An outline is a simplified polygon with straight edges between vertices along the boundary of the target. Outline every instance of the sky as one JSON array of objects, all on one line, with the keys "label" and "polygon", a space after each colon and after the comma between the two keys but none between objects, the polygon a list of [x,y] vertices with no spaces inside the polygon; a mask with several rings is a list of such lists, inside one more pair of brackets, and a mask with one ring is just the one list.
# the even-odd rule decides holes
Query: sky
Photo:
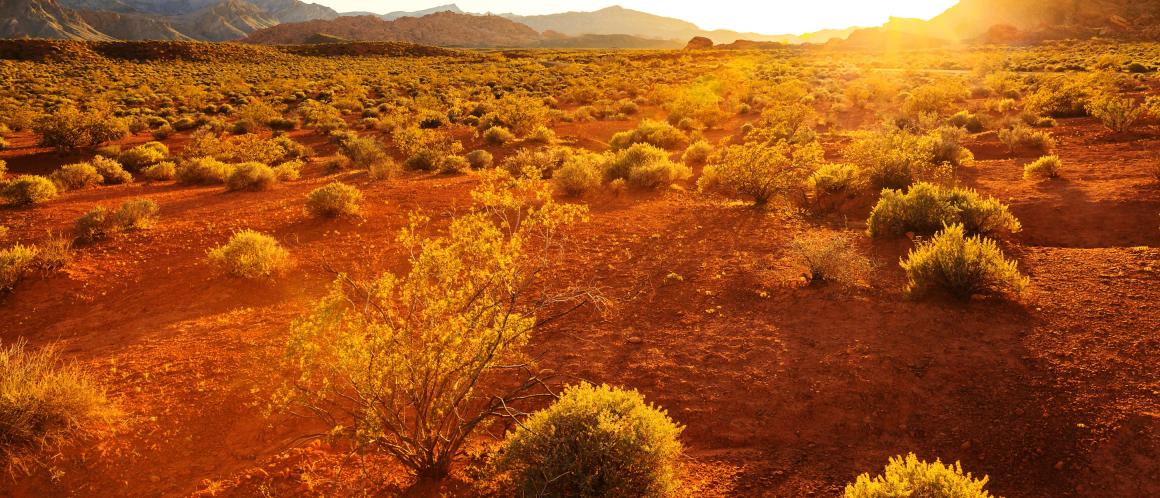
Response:
[{"label": "sky", "polygon": [[838,29],[854,26],[877,26],[887,21],[890,16],[928,19],[940,14],[958,0],[701,0],[694,1],[654,0],[572,0],[565,2],[535,0],[304,0],[327,5],[339,11],[367,11],[381,13],[419,10],[455,2],[464,11],[476,13],[514,13],[524,15],[547,14],[569,11],[589,11],[615,5],[692,22],[704,29],[727,29],[765,34],[798,34],[830,28]]}]

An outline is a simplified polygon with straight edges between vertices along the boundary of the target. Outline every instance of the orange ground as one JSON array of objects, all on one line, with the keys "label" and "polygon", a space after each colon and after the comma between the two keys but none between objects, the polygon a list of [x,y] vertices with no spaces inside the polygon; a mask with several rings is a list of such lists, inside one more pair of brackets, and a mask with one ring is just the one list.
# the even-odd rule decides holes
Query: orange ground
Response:
[{"label": "orange ground", "polygon": [[[563,283],[596,286],[616,303],[610,314],[574,313],[544,329],[535,344],[546,366],[575,378],[636,388],[686,426],[688,486],[694,496],[833,496],[859,473],[881,469],[889,456],[912,451],[927,459],[961,460],[966,470],[991,476],[990,490],[1005,497],[1160,497],[1160,185],[1147,177],[1160,143],[1155,126],[1128,138],[1109,135],[1090,120],[1063,120],[1056,131],[1065,180],[1040,184],[1021,180],[1022,165],[1034,157],[1011,157],[990,132],[967,143],[981,160],[962,175],[963,183],[1007,201],[1025,228],[1006,249],[1033,279],[1024,302],[906,300],[898,261],[910,242],[862,243],[880,264],[872,289],[801,288],[783,245],[811,225],[864,230],[866,205],[804,223],[778,210],[759,211],[677,190],[653,194],[593,194],[591,222],[569,229],[574,244],[553,275]],[[98,446],[72,449],[57,483],[40,474],[0,485],[16,496],[241,496],[334,493],[358,471],[349,464],[341,477],[325,471],[343,458],[315,445],[284,452],[310,421],[260,416],[289,323],[326,290],[328,266],[364,274],[401,267],[394,235],[415,209],[442,219],[468,207],[473,177],[412,175],[390,183],[370,183],[362,172],[337,175],[362,189],[366,198],[363,221],[317,221],[302,212],[305,193],[332,180],[315,159],[302,179],[263,193],[225,193],[223,189],[141,183],[73,192],[36,209],[0,209],[0,223],[12,228],[7,241],[41,239],[47,230],[67,231],[76,218],[95,205],[148,196],[163,207],[157,228],[81,248],[63,273],[29,278],[0,300],[0,341],[25,337],[35,344],[61,341],[70,357],[92,364],[133,419],[123,435]],[[273,280],[245,281],[217,275],[205,262],[205,252],[242,227],[276,235],[296,258],[293,270]],[[70,159],[32,148],[32,136],[15,135],[12,149],[1,153],[13,172],[47,172]],[[631,122],[560,126],[557,133],[593,149]],[[394,494],[408,484],[400,476],[376,475],[370,490]],[[330,154],[320,138],[298,131],[296,137]],[[467,495],[467,486],[451,483],[443,492]],[[390,464],[372,460],[371,468],[390,474]],[[418,487],[412,495],[435,494]]]}]

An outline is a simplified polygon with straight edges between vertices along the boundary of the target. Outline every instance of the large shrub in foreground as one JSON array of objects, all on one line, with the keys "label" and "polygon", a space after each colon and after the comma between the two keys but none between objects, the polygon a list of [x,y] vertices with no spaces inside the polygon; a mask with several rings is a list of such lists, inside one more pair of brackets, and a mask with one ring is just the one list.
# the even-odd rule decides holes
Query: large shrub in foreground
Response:
[{"label": "large shrub in foreground", "polygon": [[678,438],[683,428],[672,421],[664,411],[646,403],[638,392],[585,384],[569,387],[553,405],[532,415],[506,438],[498,460],[498,468],[509,472],[520,496],[583,497],[630,496],[662,497],[671,495],[677,488],[677,461],[683,451]]},{"label": "large shrub in foreground", "polygon": [[1027,286],[1030,280],[1019,272],[1017,263],[1007,260],[995,240],[977,236],[967,236],[962,224],[947,227],[928,241],[922,243],[910,252],[906,259],[900,263],[908,278],[907,294],[918,296],[936,288],[960,299],[967,299],[976,294],[1011,292],[1019,295]]},{"label": "large shrub in foreground", "polygon": [[968,233],[987,235],[1018,232],[1022,229],[1019,221],[1009,212],[1008,207],[994,198],[984,197],[969,189],[941,187],[927,183],[917,183],[906,192],[887,189],[882,191],[880,199],[871,212],[868,222],[868,234],[874,238],[900,236],[910,232],[920,235],[930,235],[947,225],[962,224]]},{"label": "large shrub in foreground", "polygon": [[58,189],[52,181],[45,177],[34,175],[22,175],[0,187],[0,196],[5,197],[10,205],[33,205],[49,201],[58,196]]},{"label": "large shrub in foreground", "polygon": [[919,460],[913,453],[905,457],[891,458],[882,475],[871,477],[869,473],[860,475],[855,482],[846,486],[843,498],[896,498],[901,497],[924,498],[994,498],[991,494],[984,489],[989,479],[985,476],[977,480],[969,473],[964,473],[960,464],[946,465],[937,460],[933,464]]},{"label": "large shrub in foreground", "polygon": [[55,449],[64,444],[100,434],[116,420],[118,413],[91,375],[76,364],[62,362],[56,348],[29,349],[23,341],[0,346],[0,463],[10,468],[26,468],[28,463],[37,461],[39,452]]},{"label": "large shrub in foreground", "polygon": [[558,227],[582,215],[583,207],[553,203],[550,186],[538,179],[515,179],[501,170],[485,175],[484,186],[472,194],[483,209],[453,220],[445,236],[424,239],[419,233],[419,218],[399,238],[411,260],[406,275],[385,274],[367,283],[341,276],[309,315],[292,325],[285,361],[293,380],[275,398],[277,406],[308,408],[327,425],[329,437],[349,441],[362,448],[387,454],[415,473],[428,478],[444,478],[474,431],[529,395],[536,395],[541,384],[524,350],[533,328],[543,289],[529,290],[536,276],[551,260]]}]

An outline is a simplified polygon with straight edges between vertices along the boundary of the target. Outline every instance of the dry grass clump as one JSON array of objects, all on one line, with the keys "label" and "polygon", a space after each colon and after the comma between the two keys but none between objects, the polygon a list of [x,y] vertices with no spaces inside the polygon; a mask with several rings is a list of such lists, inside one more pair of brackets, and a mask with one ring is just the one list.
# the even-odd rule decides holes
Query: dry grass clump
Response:
[{"label": "dry grass clump", "polygon": [[976,235],[968,237],[962,225],[956,224],[945,228],[928,241],[922,243],[908,254],[907,258],[900,263],[908,278],[907,293],[914,296],[919,296],[936,289],[944,291],[957,298],[968,299],[975,294],[1009,292],[1019,295],[1029,284],[1029,280],[1019,272],[1017,262],[1006,260],[996,241]]},{"label": "dry grass clump", "polygon": [[751,198],[756,206],[763,206],[776,196],[789,194],[800,189],[808,177],[822,161],[822,149],[815,141],[801,146],[782,141],[772,145],[760,142],[752,142],[742,145],[731,146],[724,150],[719,162],[706,168],[698,185],[704,190],[720,189],[732,195]]},{"label": "dry grass clump", "polygon": [[334,182],[314,190],[307,195],[306,209],[309,214],[318,217],[336,217],[345,215],[358,216],[360,209],[360,205],[363,195],[357,188],[340,182]]},{"label": "dry grass clump", "polygon": [[482,135],[484,141],[489,144],[497,146],[503,145],[515,140],[515,135],[510,131],[505,128],[498,126],[494,126],[485,130]]},{"label": "dry grass clump", "polygon": [[35,175],[22,175],[7,182],[0,187],[0,196],[4,197],[12,205],[22,206],[39,204],[54,199],[58,194],[58,189],[50,179]]},{"label": "dry grass clump", "polygon": [[272,275],[288,266],[289,262],[289,253],[272,237],[250,229],[246,229],[235,233],[227,243],[211,250],[208,255],[210,262],[232,275],[244,278],[257,278]]},{"label": "dry grass clump", "polygon": [[205,185],[224,184],[233,171],[233,166],[209,157],[200,157],[184,161],[176,167],[175,176],[177,183],[187,185]]},{"label": "dry grass clump", "polygon": [[465,157],[468,161],[471,169],[478,170],[489,168],[493,165],[494,159],[493,155],[489,152],[485,150],[474,150],[465,155]]},{"label": "dry grass clump", "polygon": [[664,410],[648,404],[638,392],[584,383],[567,389],[553,405],[532,415],[507,437],[498,455],[498,468],[508,473],[515,488],[513,496],[566,496],[583,497],[628,496],[659,497],[672,495],[679,488],[678,463],[683,450],[678,438],[684,428],[671,420]]},{"label": "dry grass clump", "polygon": [[910,497],[937,498],[994,498],[991,494],[984,489],[989,479],[985,476],[977,480],[969,473],[964,473],[960,464],[956,462],[953,466],[943,464],[937,460],[933,463],[922,462],[912,453],[905,457],[891,458],[882,475],[871,477],[869,473],[860,475],[854,483],[847,485],[844,491],[844,498],[888,498],[905,496]]},{"label": "dry grass clump", "polygon": [[705,165],[714,147],[704,140],[698,140],[687,147],[682,156],[682,162],[689,166]]},{"label": "dry grass clump", "polygon": [[1021,148],[1033,149],[1042,152],[1050,152],[1055,146],[1055,141],[1048,131],[1033,129],[1022,123],[1018,123],[1010,128],[1000,130],[998,134],[1000,141],[1006,145],[1013,152]]},{"label": "dry grass clump", "polygon": [[789,245],[788,252],[794,261],[806,268],[807,280],[812,283],[821,282],[833,282],[848,286],[859,286],[867,284],[873,268],[869,259],[861,254],[854,243],[854,238],[847,234],[833,233],[808,233],[797,237]]},{"label": "dry grass clump", "polygon": [[389,180],[397,177],[402,172],[402,166],[392,158],[387,158],[382,161],[370,165],[368,169],[368,175],[371,180]]},{"label": "dry grass clump", "polygon": [[158,203],[148,199],[127,200],[115,212],[103,206],[95,207],[75,221],[75,233],[80,241],[91,242],[107,238],[114,235],[118,232],[145,229],[151,226],[156,222],[159,209]]},{"label": "dry grass clump", "polygon": [[651,144],[638,143],[616,153],[605,166],[605,178],[610,181],[621,179],[626,181],[630,187],[645,189],[654,189],[668,185],[676,181],[688,179],[692,175],[692,171],[685,165],[675,163],[670,160],[668,152]]},{"label": "dry grass clump", "polygon": [[372,138],[367,138],[355,136],[350,136],[341,141],[339,145],[339,153],[351,160],[350,164],[359,169],[365,169],[389,160],[389,156],[378,141]]},{"label": "dry grass clump", "polygon": [[102,435],[119,417],[119,412],[91,374],[76,364],[62,361],[58,349],[51,346],[32,351],[23,340],[0,346],[0,461],[9,467],[27,469],[28,464],[40,460],[39,454],[79,440]]},{"label": "dry grass clump", "polygon": [[11,290],[19,280],[33,268],[39,252],[35,246],[27,246],[16,244],[11,247],[0,251],[0,291]]}]

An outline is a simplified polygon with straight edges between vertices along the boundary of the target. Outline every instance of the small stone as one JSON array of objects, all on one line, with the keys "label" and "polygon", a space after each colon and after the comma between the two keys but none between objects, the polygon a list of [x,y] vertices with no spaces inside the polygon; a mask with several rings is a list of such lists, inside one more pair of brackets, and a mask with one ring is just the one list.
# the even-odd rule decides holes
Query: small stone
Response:
[{"label": "small stone", "polygon": [[963,442],[960,447],[964,450],[969,450],[972,446],[972,444],[970,440]]},{"label": "small stone", "polygon": [[150,479],[151,482],[156,483],[160,481],[161,480],[160,476],[155,475],[151,475],[149,479]]},{"label": "small stone", "polygon": [[1065,462],[1061,460],[1057,462],[1054,466],[1055,470],[1063,470],[1065,465]]},{"label": "small stone", "polygon": [[643,339],[642,338],[637,336],[633,336],[628,338],[627,341],[629,344],[638,345],[643,343]]}]

